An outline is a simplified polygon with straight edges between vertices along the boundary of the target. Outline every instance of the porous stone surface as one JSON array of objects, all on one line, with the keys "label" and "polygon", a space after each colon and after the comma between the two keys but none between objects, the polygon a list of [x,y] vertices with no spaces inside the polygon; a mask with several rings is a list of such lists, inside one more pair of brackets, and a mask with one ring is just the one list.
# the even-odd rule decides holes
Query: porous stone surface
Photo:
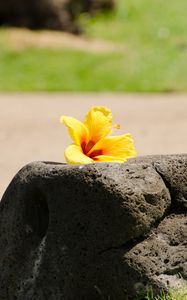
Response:
[{"label": "porous stone surface", "polygon": [[156,292],[161,288],[166,289],[170,286],[182,285],[187,278],[187,217],[186,213],[187,159],[186,155],[174,156],[154,156],[132,159],[126,164],[105,163],[76,166],[47,162],[35,162],[24,167],[13,179],[5,193],[0,204],[0,299],[21,299],[90,300],[104,299],[119,300],[132,299],[138,293],[144,291],[151,285]]},{"label": "porous stone surface", "polygon": [[[158,293],[160,289],[165,289],[167,286],[171,288],[176,288],[184,284],[187,279],[187,216],[184,214],[173,214],[168,216],[159,224],[158,228],[153,231],[148,238],[131,248],[124,256],[124,263],[129,271],[129,283],[128,290],[132,289],[136,292],[152,286]],[[135,269],[138,275],[135,282],[133,279]],[[145,281],[141,279],[142,274],[146,277]],[[132,280],[130,280],[130,276],[132,276]]]},{"label": "porous stone surface", "polygon": [[76,20],[79,15],[83,12],[87,12],[91,14],[99,10],[108,9],[112,9],[114,6],[114,1],[112,0],[57,0],[7,0],[0,2],[0,25],[7,25],[23,27],[27,27],[33,29],[46,28],[58,30],[62,30],[67,31],[73,33],[79,33],[81,29]]}]

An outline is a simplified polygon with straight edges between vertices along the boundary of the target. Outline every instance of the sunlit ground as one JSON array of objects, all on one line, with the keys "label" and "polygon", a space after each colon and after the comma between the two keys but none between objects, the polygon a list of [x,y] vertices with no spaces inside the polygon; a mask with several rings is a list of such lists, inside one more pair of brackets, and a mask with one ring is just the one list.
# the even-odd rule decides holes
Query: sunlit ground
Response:
[{"label": "sunlit ground", "polygon": [[187,109],[186,95],[144,95],[94,94],[54,94],[0,94],[0,146],[1,150],[0,163],[0,194],[2,194],[12,178],[20,168],[31,161],[40,160],[64,162],[64,150],[72,142],[65,127],[59,121],[61,115],[68,115],[76,118],[82,120],[92,105],[102,105],[106,106],[112,110],[114,117],[114,124],[119,123],[122,129],[116,130],[115,134],[131,133],[133,135],[138,155],[157,154],[165,154],[186,153],[187,147],[186,129],[187,125],[186,113]]}]

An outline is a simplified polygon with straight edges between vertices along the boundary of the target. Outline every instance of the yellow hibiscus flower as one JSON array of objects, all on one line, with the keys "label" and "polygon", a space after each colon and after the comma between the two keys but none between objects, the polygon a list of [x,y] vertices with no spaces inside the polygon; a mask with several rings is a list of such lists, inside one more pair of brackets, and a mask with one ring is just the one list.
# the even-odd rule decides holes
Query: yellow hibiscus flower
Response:
[{"label": "yellow hibiscus flower", "polygon": [[68,164],[83,164],[103,162],[116,162],[121,163],[125,162],[129,158],[134,157],[137,155],[131,134],[126,134],[118,136],[108,136],[112,131],[113,128],[117,128],[121,127],[117,124],[113,126],[112,123],[112,115],[111,110],[103,106],[93,106],[86,116],[83,123],[72,117],[66,116],[61,116],[60,120],[68,129],[70,135],[73,141],[73,143],[66,148],[65,153],[65,158]]}]

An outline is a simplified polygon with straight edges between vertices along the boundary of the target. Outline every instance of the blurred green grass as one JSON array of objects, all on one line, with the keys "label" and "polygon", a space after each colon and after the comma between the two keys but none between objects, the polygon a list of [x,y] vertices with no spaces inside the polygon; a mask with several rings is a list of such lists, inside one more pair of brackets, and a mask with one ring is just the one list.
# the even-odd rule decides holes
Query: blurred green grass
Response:
[{"label": "blurred green grass", "polygon": [[187,92],[187,20],[186,16],[187,6],[187,0],[180,0],[180,2],[173,0],[168,1],[154,0],[150,1],[146,0],[117,0],[117,9],[113,12],[99,15],[91,19],[84,15],[80,16],[80,22],[86,29],[84,35],[90,39],[109,41],[116,44],[116,50],[112,52],[108,51],[100,53],[87,52],[73,49],[52,49],[32,47],[24,49],[17,50],[6,44],[6,29],[0,29],[0,91],[102,91],[125,92]]},{"label": "blurred green grass", "polygon": [[161,294],[157,296],[154,296],[153,292],[148,292],[146,296],[141,299],[141,297],[133,300],[187,300],[187,287],[186,285],[179,289],[171,290],[170,291],[168,294],[166,294],[163,292],[161,292]]}]

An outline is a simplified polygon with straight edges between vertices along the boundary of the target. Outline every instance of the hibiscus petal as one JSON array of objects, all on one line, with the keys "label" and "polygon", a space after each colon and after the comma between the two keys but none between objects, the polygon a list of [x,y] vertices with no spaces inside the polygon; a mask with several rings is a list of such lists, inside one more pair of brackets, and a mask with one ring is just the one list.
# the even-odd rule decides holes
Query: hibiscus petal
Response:
[{"label": "hibiscus petal", "polygon": [[62,123],[67,126],[69,133],[71,137],[75,144],[80,146],[82,143],[86,144],[88,140],[88,131],[85,125],[76,119],[71,117],[65,116],[61,116],[60,121]]},{"label": "hibiscus petal", "polygon": [[94,159],[94,157],[101,156],[99,155],[108,156],[112,156],[117,158],[117,156],[120,160],[123,159],[125,160],[131,157],[135,157],[137,155],[136,151],[134,147],[134,143],[131,134],[127,134],[123,135],[117,136],[112,136],[106,137],[98,141],[98,142],[90,151],[87,155]]},{"label": "hibiscus petal", "polygon": [[113,156],[101,155],[97,156],[95,156],[94,159],[95,162],[111,162],[124,163],[127,159],[117,157]]},{"label": "hibiscus petal", "polygon": [[104,137],[112,131],[112,115],[111,110],[103,106],[93,106],[85,118],[84,123],[88,130],[89,134],[89,141],[92,141],[93,143],[94,144],[102,138]]},{"label": "hibiscus petal", "polygon": [[67,162],[67,163],[72,164],[85,164],[94,163],[93,159],[83,154],[81,147],[80,147],[76,145],[72,144],[73,145],[68,146],[65,151],[64,156],[65,154],[65,158]]}]

